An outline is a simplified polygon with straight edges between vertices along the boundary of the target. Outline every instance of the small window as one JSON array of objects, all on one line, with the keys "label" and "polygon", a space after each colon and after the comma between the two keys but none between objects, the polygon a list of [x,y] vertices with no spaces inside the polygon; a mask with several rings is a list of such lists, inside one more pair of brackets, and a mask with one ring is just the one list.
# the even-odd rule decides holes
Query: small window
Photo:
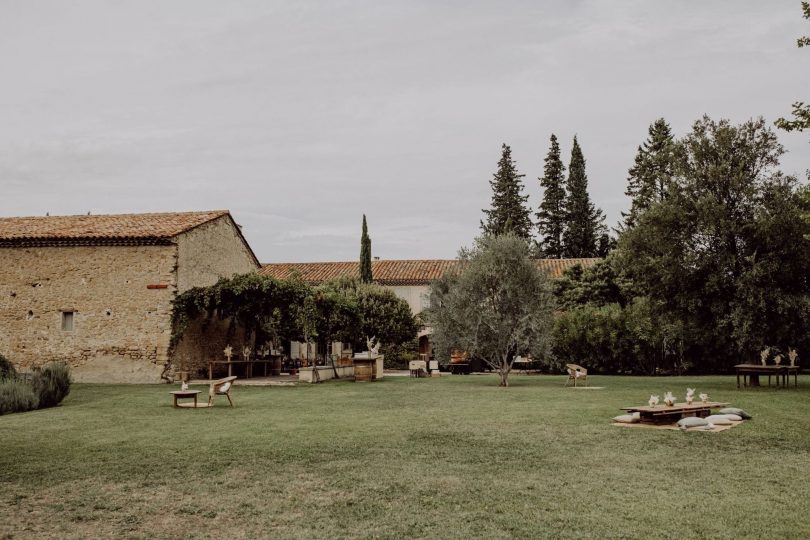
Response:
[{"label": "small window", "polygon": [[76,312],[70,311],[63,311],[62,316],[61,327],[62,331],[73,331],[74,327],[74,313]]}]

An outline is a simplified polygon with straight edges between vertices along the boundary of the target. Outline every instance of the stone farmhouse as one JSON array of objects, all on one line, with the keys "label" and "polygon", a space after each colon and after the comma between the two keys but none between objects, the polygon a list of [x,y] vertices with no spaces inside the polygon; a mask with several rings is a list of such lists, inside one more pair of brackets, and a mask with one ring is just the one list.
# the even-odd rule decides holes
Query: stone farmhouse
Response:
[{"label": "stone farmhouse", "polygon": [[0,218],[0,351],[24,370],[55,360],[67,360],[71,365],[75,380],[85,382],[160,382],[162,373],[167,365],[171,332],[171,302],[175,295],[195,286],[210,286],[221,276],[257,271],[261,266],[229,211],[204,212]]},{"label": "stone farmhouse", "polygon": [[[212,285],[221,277],[257,271],[282,280],[297,271],[308,284],[315,285],[339,276],[359,276],[359,262],[293,263],[260,264],[228,210],[215,211],[138,214],[27,217],[0,218],[0,351],[24,371],[60,359],[70,363],[75,381],[157,383],[173,369],[195,369],[218,357],[229,339],[237,345],[245,337],[230,335],[225,320],[192,325],[177,348],[170,350],[172,299],[192,287]],[[426,309],[429,284],[458,263],[454,260],[373,260],[372,269],[375,281],[407,301],[414,315]],[[590,266],[599,259],[537,260],[538,266],[555,278],[574,265]],[[288,352],[292,357],[311,357],[320,351],[303,351],[301,344],[291,343]],[[420,352],[430,354],[429,330],[420,333]],[[335,343],[330,353],[344,354],[343,344]]]}]

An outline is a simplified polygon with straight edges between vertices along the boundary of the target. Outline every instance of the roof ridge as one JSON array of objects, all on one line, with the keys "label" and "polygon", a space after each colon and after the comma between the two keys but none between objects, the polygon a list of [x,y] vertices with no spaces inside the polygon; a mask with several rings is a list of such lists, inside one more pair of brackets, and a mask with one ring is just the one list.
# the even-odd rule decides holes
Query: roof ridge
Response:
[{"label": "roof ridge", "polygon": [[39,215],[19,216],[0,216],[0,220],[7,219],[41,219],[64,218],[108,217],[155,216],[216,214],[222,215],[230,213],[226,208],[225,210],[202,210],[188,211],[166,212],[140,212],[118,213],[96,214],[73,214],[47,215],[43,216]]}]

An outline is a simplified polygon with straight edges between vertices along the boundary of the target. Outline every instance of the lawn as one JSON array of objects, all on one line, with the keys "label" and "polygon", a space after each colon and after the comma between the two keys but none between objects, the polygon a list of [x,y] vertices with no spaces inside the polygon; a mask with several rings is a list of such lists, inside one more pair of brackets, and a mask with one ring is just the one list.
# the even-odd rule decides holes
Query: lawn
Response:
[{"label": "lawn", "polygon": [[[77,385],[59,408],[0,417],[0,538],[83,537],[339,538],[344,537],[417,538],[485,537],[490,538],[810,538],[810,387],[805,379],[797,390],[760,389],[737,391],[733,377],[669,378],[589,377],[590,384],[604,390],[563,389],[564,377],[513,375],[510,389],[497,388],[495,376],[472,375],[425,379],[389,378],[372,384],[338,381],[299,387],[237,387],[233,393],[237,408],[229,409],[223,397],[213,409],[172,409],[167,386]],[[622,406],[644,403],[651,392],[684,395],[687,385],[748,410],[756,418],[722,434],[617,428],[608,423]]]}]

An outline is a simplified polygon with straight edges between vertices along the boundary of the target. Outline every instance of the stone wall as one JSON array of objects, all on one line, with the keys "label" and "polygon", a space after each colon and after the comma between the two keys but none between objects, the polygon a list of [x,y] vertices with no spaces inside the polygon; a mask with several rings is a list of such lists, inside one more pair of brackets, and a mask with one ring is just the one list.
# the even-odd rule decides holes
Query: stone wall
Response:
[{"label": "stone wall", "polygon": [[[213,285],[219,278],[256,271],[259,267],[231,219],[226,215],[180,235],[177,239],[178,253],[178,293],[193,287]],[[190,371],[193,377],[207,375],[208,361],[212,359],[220,360],[224,358],[223,350],[228,343],[232,346],[235,357],[240,356],[244,343],[244,332],[238,327],[228,334],[229,323],[215,318],[209,321],[193,321],[172,353],[171,371],[184,370]]]},{"label": "stone wall", "polygon": [[199,226],[177,237],[178,255],[178,292],[182,293],[192,287],[213,285],[220,277],[230,277],[234,274],[253,272],[259,268],[247,246],[229,216],[224,216]]},{"label": "stone wall", "polygon": [[[191,323],[172,353],[172,361],[170,377],[174,376],[176,372],[181,370],[190,372],[191,378],[208,378],[209,360],[224,360],[224,350],[227,345],[231,345],[233,352],[233,359],[241,359],[241,353],[246,343],[243,329],[237,326],[230,328],[230,320],[223,320],[215,317],[210,320],[196,320]],[[228,368],[223,365],[214,365],[214,379]]]},{"label": "stone wall", "polygon": [[[72,367],[74,380],[81,382],[158,382],[167,358],[170,330],[171,303],[175,288],[176,246],[89,246],[82,247],[0,248],[0,351],[24,371],[57,360],[66,360]],[[63,311],[74,311],[73,330],[62,330]],[[147,288],[148,285],[165,285],[167,288]]]}]

